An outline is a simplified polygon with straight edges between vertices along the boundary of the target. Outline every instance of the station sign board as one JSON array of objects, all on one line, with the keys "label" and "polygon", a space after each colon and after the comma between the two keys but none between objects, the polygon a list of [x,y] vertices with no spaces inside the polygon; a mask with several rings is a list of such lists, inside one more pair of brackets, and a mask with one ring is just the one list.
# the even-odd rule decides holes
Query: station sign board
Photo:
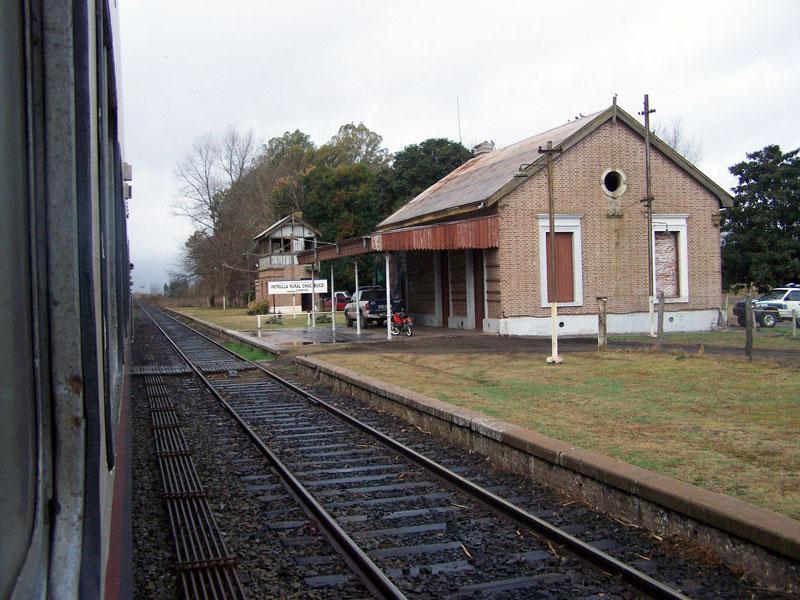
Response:
[{"label": "station sign board", "polygon": [[304,280],[272,281],[268,282],[268,295],[277,294],[315,293],[326,293],[328,290],[328,281],[325,279],[318,279],[316,280]]}]

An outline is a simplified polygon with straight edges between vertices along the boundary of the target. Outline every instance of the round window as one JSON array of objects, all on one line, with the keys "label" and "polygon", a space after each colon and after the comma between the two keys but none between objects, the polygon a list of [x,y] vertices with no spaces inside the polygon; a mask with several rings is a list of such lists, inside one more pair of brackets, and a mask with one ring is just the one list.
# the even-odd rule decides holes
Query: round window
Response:
[{"label": "round window", "polygon": [[627,180],[624,172],[618,169],[606,169],[601,176],[601,184],[604,193],[612,198],[616,198],[620,196],[625,192],[627,185]]}]

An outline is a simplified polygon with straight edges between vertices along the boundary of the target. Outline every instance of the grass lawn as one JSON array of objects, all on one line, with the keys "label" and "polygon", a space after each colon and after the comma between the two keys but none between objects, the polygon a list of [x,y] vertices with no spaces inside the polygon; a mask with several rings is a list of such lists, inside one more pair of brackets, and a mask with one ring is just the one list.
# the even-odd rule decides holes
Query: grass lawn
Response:
[{"label": "grass lawn", "polygon": [[558,367],[545,364],[544,355],[518,354],[370,354],[339,352],[317,354],[319,358],[459,406],[466,407],[621,460],[800,519],[800,372],[759,361],[753,362],[709,356],[693,356],[620,351],[568,355]]},{"label": "grass lawn", "polygon": [[244,344],[236,343],[225,343],[224,347],[252,361],[267,360],[274,360],[275,356],[264,351]]},{"label": "grass lawn", "polygon": [[[240,308],[231,308],[224,310],[220,308],[204,308],[183,307],[173,309],[178,312],[210,322],[226,329],[238,331],[256,331],[257,323],[256,316],[246,314],[246,309]],[[284,328],[305,328],[307,324],[306,314],[301,315],[283,315],[281,324],[266,324],[266,317],[262,317],[262,330],[272,330]],[[337,313],[337,325],[345,325],[343,313]],[[330,316],[329,313],[317,313],[318,325],[320,315]]]},{"label": "grass lawn", "polygon": [[[666,344],[677,344],[715,346],[745,349],[745,330],[741,328],[733,328],[726,331],[718,331],[694,333],[667,333],[663,336]],[[792,338],[791,324],[782,323],[774,328],[759,328],[755,331],[753,344],[755,349],[782,350],[800,350],[800,331],[797,338]],[[634,341],[649,345],[654,344],[654,339],[646,335],[612,335],[608,337],[612,341]]]}]

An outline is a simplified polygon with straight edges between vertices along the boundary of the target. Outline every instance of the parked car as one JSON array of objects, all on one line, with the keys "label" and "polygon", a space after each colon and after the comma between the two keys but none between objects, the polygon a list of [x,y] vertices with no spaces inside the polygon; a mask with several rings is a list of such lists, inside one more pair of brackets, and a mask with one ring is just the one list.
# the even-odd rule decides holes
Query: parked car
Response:
[{"label": "parked car", "polygon": [[[350,300],[350,293],[343,291],[337,291],[333,293],[336,300],[336,311],[343,311],[345,307]],[[331,309],[331,301],[330,297],[324,299],[324,307],[327,311]]]},{"label": "parked car", "polygon": [[[371,286],[358,289],[357,296],[352,297],[350,302],[344,308],[345,319],[347,326],[352,327],[356,319],[356,311],[361,310],[361,322],[365,325],[371,322],[384,326],[386,319],[386,288]],[[399,300],[392,299],[392,306],[393,310],[399,310],[401,303]]]},{"label": "parked car", "polygon": [[[760,325],[764,327],[773,327],[781,320],[791,320],[793,311],[800,313],[800,285],[792,283],[782,287],[775,288],[753,301],[753,307],[754,315]],[[733,312],[740,326],[745,326],[745,301],[739,301],[734,305]],[[800,315],[797,323],[800,327]]]}]

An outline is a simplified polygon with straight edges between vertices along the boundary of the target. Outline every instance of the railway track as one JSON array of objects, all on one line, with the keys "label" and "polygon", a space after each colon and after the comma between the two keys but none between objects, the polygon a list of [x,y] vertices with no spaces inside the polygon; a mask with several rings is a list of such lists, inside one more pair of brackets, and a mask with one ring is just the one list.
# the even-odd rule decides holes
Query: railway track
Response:
[{"label": "railway track", "polygon": [[[514,490],[482,485],[481,476],[461,477],[464,467],[451,459],[445,466],[376,430],[371,424],[357,419],[224,348],[198,332],[160,312],[147,308],[148,315],[280,474],[284,482],[375,597],[388,598],[420,597],[575,598],[619,598],[647,596],[658,598],[685,598],[682,592],[614,558],[599,548],[613,546],[613,540],[599,539],[590,544],[576,539],[567,528],[557,528],[541,518],[553,511],[530,512],[515,505]],[[286,518],[272,510],[269,528],[284,531],[303,526],[303,520]],[[254,482],[262,475],[251,474]]]}]

